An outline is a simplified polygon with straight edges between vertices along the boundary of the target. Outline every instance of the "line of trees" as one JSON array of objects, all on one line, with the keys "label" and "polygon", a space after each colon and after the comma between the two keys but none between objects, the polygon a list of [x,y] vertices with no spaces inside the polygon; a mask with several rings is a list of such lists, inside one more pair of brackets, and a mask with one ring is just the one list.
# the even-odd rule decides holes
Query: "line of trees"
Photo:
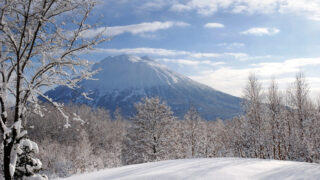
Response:
[{"label": "line of trees", "polygon": [[242,141],[247,141],[241,149],[246,151],[239,153],[239,156],[244,157],[270,158],[284,160],[293,160],[311,162],[318,162],[320,153],[319,144],[320,146],[320,120],[319,105],[317,105],[311,100],[309,92],[309,87],[303,74],[301,73],[296,76],[295,81],[285,93],[279,91],[276,81],[272,80],[268,89],[264,92],[261,87],[261,85],[254,75],[249,75],[249,80],[244,92],[244,104],[245,116],[237,118],[236,121],[240,121],[243,126]]},{"label": "line of trees", "polygon": [[[243,92],[243,106],[244,114],[229,120],[204,121],[193,107],[187,112],[183,120],[178,120],[174,118],[170,109],[157,98],[146,99],[141,103],[136,105],[138,112],[134,119],[126,137],[129,142],[124,144],[130,151],[126,151],[126,155],[135,159],[125,158],[124,164],[138,163],[159,160],[181,158],[210,157],[226,157],[230,156],[235,157],[302,161],[307,162],[319,162],[320,156],[320,107],[313,102],[310,97],[308,84],[304,75],[301,73],[296,76],[295,82],[288,88],[286,92],[281,92],[275,79],[272,80],[269,86],[266,90],[262,89],[262,85],[254,74],[250,75],[246,86]],[[154,136],[158,131],[162,132],[165,137],[161,137],[161,145],[155,140],[160,140]],[[159,104],[168,108],[160,108]],[[145,156],[143,151],[149,151]],[[151,151],[157,146],[157,150]],[[159,153],[166,152],[165,155]]]},{"label": "line of trees", "polygon": [[116,167],[124,165],[172,159],[193,158],[231,157],[276,159],[281,160],[290,160],[310,162],[319,162],[320,156],[320,108],[310,98],[308,85],[302,73],[298,74],[292,86],[285,92],[280,92],[276,81],[272,80],[269,87],[264,90],[255,75],[250,75],[243,93],[243,104],[244,114],[229,120],[204,121],[195,108],[191,107],[182,120],[175,117],[169,107],[157,97],[144,99],[135,105],[137,113],[131,118],[125,119],[118,108],[111,117],[109,110],[101,109],[93,109],[85,105],[70,105],[65,107],[65,111],[70,114],[77,113],[85,122],[71,121],[72,128],[64,128],[63,117],[56,108],[46,105],[46,117],[41,117],[33,113],[28,115],[29,119],[23,125],[28,131],[28,138],[39,142],[39,151],[38,158],[43,160],[42,172],[52,177],[57,176],[61,177],[108,167]]}]

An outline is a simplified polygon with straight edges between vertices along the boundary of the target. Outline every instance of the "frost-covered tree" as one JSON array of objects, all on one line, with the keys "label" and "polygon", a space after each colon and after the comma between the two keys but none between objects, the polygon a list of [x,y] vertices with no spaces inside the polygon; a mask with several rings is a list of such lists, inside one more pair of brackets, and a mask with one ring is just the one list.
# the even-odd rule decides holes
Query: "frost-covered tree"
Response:
[{"label": "frost-covered tree", "polygon": [[[22,148],[34,143],[22,144],[27,141],[26,137],[27,131],[22,126],[28,117],[26,115],[26,106],[32,107],[33,112],[44,116],[43,106],[39,102],[38,97],[40,96],[53,104],[61,113],[66,121],[65,127],[70,127],[69,120],[72,118],[76,120],[81,119],[76,115],[69,115],[63,111],[63,104],[56,103],[42,93],[46,88],[58,85],[63,85],[71,88],[75,88],[80,80],[90,78],[93,72],[87,71],[90,64],[87,60],[79,58],[79,52],[87,50],[106,39],[101,38],[101,35],[91,38],[85,38],[80,35],[92,27],[85,23],[90,11],[96,2],[88,0],[0,0],[0,112],[1,116],[0,121],[0,130],[3,135],[4,161],[4,176],[6,180],[12,179],[15,173],[16,164],[19,156],[23,152]],[[14,110],[13,116],[8,118],[8,111],[9,108]],[[25,148],[33,149],[30,146]],[[9,106],[13,103],[13,107]]]},{"label": "frost-covered tree", "polygon": [[136,115],[133,117],[131,126],[128,130],[127,134],[127,138],[123,154],[123,158],[126,164],[132,164],[137,163],[150,162],[159,160],[168,159],[174,147],[171,146],[172,134],[171,128],[175,120],[173,113],[168,106],[164,103],[157,97],[155,98],[146,98],[142,99],[142,102],[135,104],[136,110]]},{"label": "frost-covered tree", "polygon": [[184,121],[182,120],[177,120],[170,126],[172,135],[171,137],[171,141],[170,145],[175,148],[173,148],[172,155],[170,158],[175,159],[182,159],[186,157],[186,149],[184,146],[184,142],[183,136],[185,132],[186,128],[185,130]]},{"label": "frost-covered tree", "polygon": [[304,128],[305,122],[308,118],[310,105],[309,92],[309,88],[308,83],[307,83],[303,73],[299,73],[296,77],[296,79],[292,87],[288,92],[290,104],[292,108],[294,111],[294,117],[297,121],[298,128],[300,129],[299,136],[302,138],[304,135]]},{"label": "frost-covered tree", "polygon": [[125,130],[127,122],[119,113],[119,111],[114,115],[115,119],[112,120],[108,110],[101,108],[93,108],[86,105],[75,105],[69,104],[64,107],[64,110],[69,114],[77,113],[86,123],[79,123],[75,121],[70,121],[72,128],[64,128],[63,116],[59,114],[58,110],[49,104],[46,104],[46,114],[43,118],[35,114],[31,114],[28,118],[28,127],[31,127],[28,132],[29,139],[36,139],[39,144],[39,153],[35,155],[42,160],[42,172],[49,176],[49,178],[65,177],[76,173],[85,172],[106,168],[121,166],[121,152]]},{"label": "frost-covered tree", "polygon": [[250,147],[249,152],[250,153],[254,154],[254,157],[264,158],[264,133],[263,135],[264,129],[264,125],[263,114],[264,110],[263,105],[263,94],[261,84],[258,80],[255,74],[250,74],[248,80],[247,86],[245,87],[243,96],[244,100],[243,104],[245,112],[246,120],[248,121],[247,126],[249,134],[248,139],[248,143],[250,143]]},{"label": "frost-covered tree", "polygon": [[289,116],[291,123],[293,126],[291,130],[290,137],[291,148],[292,154],[290,158],[299,159],[301,160],[306,158],[308,149],[306,147],[308,143],[308,139],[309,129],[308,127],[312,126],[312,113],[314,112],[314,108],[311,102],[309,95],[309,86],[303,73],[298,73],[296,77],[295,81],[291,88],[288,91],[288,104],[290,107]]},{"label": "frost-covered tree", "polygon": [[285,131],[286,130],[282,116],[282,112],[285,107],[284,106],[283,99],[279,92],[277,83],[276,83],[275,79],[272,79],[271,83],[268,90],[267,97],[267,103],[268,111],[267,113],[268,115],[266,119],[268,121],[269,127],[269,132],[270,136],[268,137],[272,137],[271,144],[272,148],[271,149],[271,158],[276,159],[283,159],[283,154],[282,149],[284,141]]},{"label": "frost-covered tree", "polygon": [[206,129],[203,120],[197,111],[194,107],[191,107],[184,117],[183,125],[184,127],[182,139],[183,146],[186,152],[186,156],[187,158],[194,157],[200,157],[204,156],[205,152],[206,136]]},{"label": "frost-covered tree", "polygon": [[249,146],[252,145],[248,142],[250,135],[249,137],[249,133],[247,130],[248,125],[247,122],[243,116],[238,116],[240,117],[235,117],[231,120],[227,122],[225,126],[226,132],[226,136],[229,137],[228,140],[229,141],[225,140],[229,145],[227,146],[232,153],[232,156],[239,157],[251,157],[249,154]]},{"label": "frost-covered tree", "polygon": [[308,143],[307,145],[309,154],[307,160],[313,162],[320,162],[320,114],[319,105],[318,103],[316,110],[317,111],[314,111],[311,119],[311,123],[308,123],[307,127],[308,131],[307,135],[308,139]]},{"label": "frost-covered tree", "polygon": [[121,109],[117,107],[114,113],[114,119],[112,128],[109,134],[112,135],[112,142],[111,140],[112,146],[112,150],[111,152],[113,153],[114,157],[113,159],[115,160],[112,164],[115,166],[121,166],[122,164],[121,160],[122,158],[122,154],[121,152],[123,148],[123,142],[125,134],[126,123],[126,119],[121,115]]},{"label": "frost-covered tree", "polygon": [[[230,146],[231,142],[230,138],[233,137],[228,134],[234,129],[230,129],[230,126],[228,127],[227,128],[224,121],[218,118],[216,121],[208,122],[202,122],[205,124],[203,124],[206,128],[206,133],[203,133],[207,135],[205,145],[205,157],[221,157],[228,156],[230,151]],[[203,136],[202,133],[201,136]]]}]

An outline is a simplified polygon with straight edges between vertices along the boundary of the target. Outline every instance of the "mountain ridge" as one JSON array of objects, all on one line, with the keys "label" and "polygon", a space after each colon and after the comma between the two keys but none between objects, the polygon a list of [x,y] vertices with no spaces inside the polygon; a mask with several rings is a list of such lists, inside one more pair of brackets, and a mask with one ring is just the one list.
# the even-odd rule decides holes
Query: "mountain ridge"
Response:
[{"label": "mountain ridge", "polygon": [[[84,80],[79,83],[80,89],[72,90],[63,86],[59,86],[54,89],[47,92],[46,95],[56,101],[67,103],[86,104],[95,107],[103,107],[113,111],[119,106],[125,116],[132,116],[135,112],[133,104],[140,101],[144,97],[151,97],[158,96],[161,100],[166,101],[174,113],[181,118],[191,106],[194,106],[205,119],[210,120],[214,120],[217,118],[228,119],[241,113],[240,103],[242,99],[224,93],[192,80],[189,78],[173,71],[153,60],[151,58],[126,55],[121,55],[112,57],[110,56],[93,65],[92,70],[102,69],[92,77],[99,80]],[[89,93],[89,97],[93,99],[92,102],[80,95],[84,92]]]}]

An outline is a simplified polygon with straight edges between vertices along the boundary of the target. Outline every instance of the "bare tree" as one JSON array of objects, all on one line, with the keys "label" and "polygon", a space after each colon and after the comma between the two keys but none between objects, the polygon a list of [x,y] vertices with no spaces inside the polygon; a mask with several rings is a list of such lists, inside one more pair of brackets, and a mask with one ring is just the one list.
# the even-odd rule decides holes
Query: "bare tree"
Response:
[{"label": "bare tree", "polygon": [[184,128],[183,132],[184,132],[182,139],[184,148],[185,148],[186,153],[186,157],[188,158],[193,157],[191,158],[204,156],[205,152],[206,131],[203,120],[197,111],[194,107],[191,107],[188,111],[184,117]]},{"label": "bare tree", "polygon": [[[30,150],[37,151],[37,145],[33,142],[25,138],[27,133],[21,125],[26,121],[26,106],[32,106],[33,112],[44,116],[44,107],[39,104],[39,96],[52,103],[60,112],[64,117],[66,121],[65,127],[70,127],[69,119],[72,117],[76,120],[81,119],[76,115],[70,115],[63,112],[63,104],[56,103],[42,93],[45,88],[60,85],[64,85],[71,88],[75,88],[80,80],[90,78],[94,72],[87,71],[90,63],[79,56],[79,52],[87,50],[107,39],[101,38],[101,34],[89,39],[80,35],[92,27],[85,23],[87,18],[95,3],[89,0],[0,0],[0,106],[1,108],[0,129],[3,135],[4,153],[4,176],[6,180],[12,179],[14,175],[16,164],[22,151],[22,145],[27,145]],[[14,113],[13,117],[8,117],[9,104],[13,104]],[[8,118],[13,120],[9,122]]]},{"label": "bare tree", "polygon": [[251,154],[249,154],[250,145],[249,138],[250,136],[248,130],[247,132],[248,126],[248,124],[244,116],[238,116],[229,121],[227,121],[225,129],[227,129],[226,134],[229,138],[227,139],[230,141],[225,140],[224,142],[229,144],[228,148],[230,148],[230,152],[231,150],[233,156],[238,157],[243,157],[241,158],[247,157],[251,157]]},{"label": "bare tree", "polygon": [[132,126],[128,130],[126,145],[125,151],[122,158],[125,158],[126,164],[130,164],[148,162],[167,159],[170,155],[170,153],[174,147],[171,146],[172,135],[172,131],[171,129],[174,124],[175,118],[172,111],[170,109],[165,103],[161,102],[159,98],[145,98],[139,103],[135,104],[137,111],[136,115],[132,118]]},{"label": "bare tree", "polygon": [[269,87],[267,96],[268,116],[268,122],[270,126],[270,133],[272,137],[272,158],[275,159],[283,159],[282,148],[282,144],[284,141],[283,136],[284,138],[284,134],[283,131],[285,130],[283,121],[281,116],[281,112],[284,107],[283,100],[279,92],[277,83],[276,82],[273,78]]},{"label": "bare tree", "polygon": [[250,147],[250,153],[254,153],[254,157],[264,158],[263,133],[264,129],[263,112],[263,96],[261,84],[259,82],[255,74],[250,74],[250,75],[248,79],[248,83],[244,90],[244,96],[243,94],[244,101],[243,103],[247,121],[248,121],[248,129],[250,136],[248,137],[251,144]]},{"label": "bare tree", "polygon": [[310,104],[309,93],[309,87],[308,83],[307,83],[303,73],[298,73],[300,74],[296,75],[296,79],[293,86],[290,90],[288,95],[289,95],[290,104],[291,106],[295,111],[294,115],[297,121],[299,129],[300,129],[299,136],[301,137],[305,136],[303,131],[305,122],[307,120],[308,116],[308,110]]},{"label": "bare tree", "polygon": [[291,158],[305,158],[308,154],[306,146],[307,146],[308,132],[305,132],[309,129],[307,128],[310,124],[311,116],[314,109],[309,96],[309,86],[303,73],[300,72],[296,77],[294,84],[292,86],[288,91],[288,104],[291,109],[289,115],[291,120],[291,124],[293,124],[293,128],[291,131],[291,141],[293,146]]}]

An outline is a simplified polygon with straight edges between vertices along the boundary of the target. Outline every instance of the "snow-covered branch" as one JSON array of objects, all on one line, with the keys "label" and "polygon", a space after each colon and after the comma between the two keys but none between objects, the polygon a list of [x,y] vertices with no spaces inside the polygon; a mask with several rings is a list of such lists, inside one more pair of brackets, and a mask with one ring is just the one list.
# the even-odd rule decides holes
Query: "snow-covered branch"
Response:
[{"label": "snow-covered branch", "polygon": [[[34,107],[34,112],[43,116],[43,107],[37,97],[41,97],[54,105],[66,120],[66,127],[70,127],[69,116],[74,120],[82,120],[77,114],[69,115],[64,112],[63,105],[55,102],[45,96],[41,90],[63,84],[71,88],[76,88],[82,79],[88,79],[96,72],[90,72],[90,67],[91,63],[79,56],[80,52],[94,48],[94,46],[107,40],[100,35],[92,38],[83,38],[81,34],[93,26],[85,23],[96,2],[89,0],[28,0],[24,1],[18,0],[0,0],[0,95],[1,131],[4,135],[4,150],[6,155],[4,156],[5,166],[4,174],[6,179],[12,179],[14,175],[17,153],[14,149],[19,148],[18,142],[25,137],[25,131],[20,132],[21,126],[17,129],[15,125],[9,125],[5,115],[6,111],[9,107],[9,101],[14,101],[14,111],[13,124],[20,123],[26,119],[26,105]],[[68,15],[68,21],[63,20]],[[74,30],[69,30],[71,26]]]}]

